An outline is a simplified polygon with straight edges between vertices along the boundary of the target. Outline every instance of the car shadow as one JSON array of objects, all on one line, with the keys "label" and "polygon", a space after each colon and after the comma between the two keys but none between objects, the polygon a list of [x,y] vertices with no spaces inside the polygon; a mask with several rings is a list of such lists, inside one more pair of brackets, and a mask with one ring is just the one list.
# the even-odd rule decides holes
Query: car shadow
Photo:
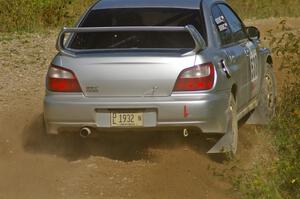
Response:
[{"label": "car shadow", "polygon": [[34,118],[23,130],[22,138],[24,150],[31,153],[40,153],[56,155],[64,158],[70,161],[74,161],[88,158],[91,156],[100,156],[115,160],[127,162],[139,160],[155,161],[155,156],[151,149],[171,149],[183,147],[188,147],[200,154],[205,155],[208,150],[213,146],[214,141],[210,140],[208,141],[201,133],[194,134],[187,138],[185,138],[179,133],[173,130],[164,130],[163,132],[153,131],[129,131],[109,133],[102,133],[93,137],[84,139],[79,136],[79,133],[68,133],[56,135],[46,135],[43,125],[43,117],[40,115]]}]

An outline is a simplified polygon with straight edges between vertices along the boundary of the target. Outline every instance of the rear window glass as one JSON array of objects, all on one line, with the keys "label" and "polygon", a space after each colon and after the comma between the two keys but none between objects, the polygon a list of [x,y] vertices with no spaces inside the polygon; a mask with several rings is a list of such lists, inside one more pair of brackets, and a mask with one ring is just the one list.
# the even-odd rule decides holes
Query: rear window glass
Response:
[{"label": "rear window glass", "polygon": [[[156,8],[152,9],[146,8],[148,9],[118,9],[96,10],[90,12],[80,25],[80,27],[105,27],[128,26],[177,26],[194,25],[203,36],[204,31],[202,26],[200,14],[198,10],[178,9],[169,9],[165,8],[161,9]],[[142,48],[194,48],[195,44],[191,36],[188,32],[150,32],[127,31],[125,32],[108,32],[86,33],[77,33],[74,37],[69,48],[78,49],[99,49]]]}]

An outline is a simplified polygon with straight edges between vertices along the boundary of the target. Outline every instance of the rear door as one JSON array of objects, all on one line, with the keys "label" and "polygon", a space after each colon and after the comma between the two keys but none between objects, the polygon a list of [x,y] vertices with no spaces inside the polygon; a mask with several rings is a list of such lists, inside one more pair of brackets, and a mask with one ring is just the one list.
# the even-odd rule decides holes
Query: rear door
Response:
[{"label": "rear door", "polygon": [[256,96],[257,96],[258,90],[258,59],[257,52],[258,54],[257,44],[249,39],[247,35],[244,30],[244,25],[240,19],[228,5],[223,4],[219,4],[219,6],[224,15],[228,22],[231,30],[232,30],[232,34],[234,42],[236,43],[236,47],[240,49],[243,57],[243,62],[241,68],[241,70],[245,76],[246,74],[245,80],[248,80],[244,86],[242,93],[246,94],[247,91],[247,102]]},{"label": "rear door", "polygon": [[248,67],[249,61],[245,54],[245,46],[247,39],[246,35],[244,34],[242,26],[240,22],[235,19],[237,19],[225,4],[215,4],[212,8],[212,13],[218,34],[219,34],[221,48],[222,50],[224,59],[222,64],[225,69],[228,68],[228,72],[230,72],[232,76],[235,80],[238,86],[237,97],[238,108],[240,109],[248,104],[250,96],[249,90]]}]

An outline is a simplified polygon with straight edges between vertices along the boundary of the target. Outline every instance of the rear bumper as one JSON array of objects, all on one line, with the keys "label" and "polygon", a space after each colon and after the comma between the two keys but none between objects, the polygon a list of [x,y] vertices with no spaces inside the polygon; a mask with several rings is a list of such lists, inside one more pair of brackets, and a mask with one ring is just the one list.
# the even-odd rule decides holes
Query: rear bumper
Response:
[{"label": "rear bumper", "polygon": [[44,113],[47,132],[51,134],[56,134],[67,129],[79,129],[85,126],[102,129],[111,129],[110,124],[110,110],[117,110],[125,109],[134,110],[142,110],[144,113],[144,128],[174,127],[196,127],[204,133],[224,133],[226,129],[229,92],[224,91],[212,94],[182,95],[176,95],[168,97],[159,97],[115,98],[88,98],[81,94],[72,94],[68,95],[52,94],[46,96],[44,100]]}]

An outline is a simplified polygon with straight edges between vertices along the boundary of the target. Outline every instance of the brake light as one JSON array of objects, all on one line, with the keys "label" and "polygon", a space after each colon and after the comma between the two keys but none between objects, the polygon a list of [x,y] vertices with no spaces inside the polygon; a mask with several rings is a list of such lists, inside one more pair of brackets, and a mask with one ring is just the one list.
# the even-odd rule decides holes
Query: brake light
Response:
[{"label": "brake light", "polygon": [[215,74],[214,67],[212,63],[207,63],[188,68],[186,69],[181,72],[176,82],[174,89],[174,91],[194,91],[209,90],[213,87]]},{"label": "brake light", "polygon": [[48,90],[55,92],[82,92],[81,88],[75,75],[71,70],[61,67],[53,65],[51,65],[48,71],[47,77],[48,81],[47,82],[47,86]]}]

